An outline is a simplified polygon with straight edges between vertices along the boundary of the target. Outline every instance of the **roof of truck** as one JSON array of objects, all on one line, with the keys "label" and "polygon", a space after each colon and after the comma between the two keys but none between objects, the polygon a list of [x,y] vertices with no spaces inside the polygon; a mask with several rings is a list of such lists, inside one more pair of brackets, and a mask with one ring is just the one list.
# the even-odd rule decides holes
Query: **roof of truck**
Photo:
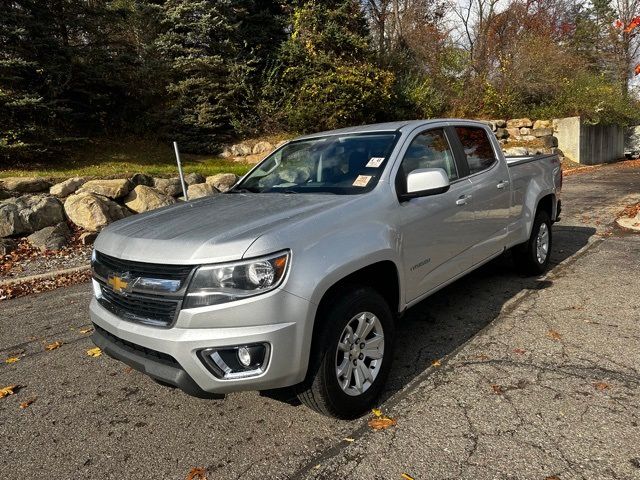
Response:
[{"label": "roof of truck", "polygon": [[334,130],[319,132],[298,137],[295,140],[319,137],[332,135],[336,135],[358,133],[387,132],[399,131],[404,129],[408,130],[412,130],[417,127],[425,126],[431,123],[452,122],[458,122],[459,121],[471,124],[486,124],[486,122],[481,122],[467,119],[447,118],[437,118],[439,119],[417,120],[410,120],[371,124],[354,126]]}]

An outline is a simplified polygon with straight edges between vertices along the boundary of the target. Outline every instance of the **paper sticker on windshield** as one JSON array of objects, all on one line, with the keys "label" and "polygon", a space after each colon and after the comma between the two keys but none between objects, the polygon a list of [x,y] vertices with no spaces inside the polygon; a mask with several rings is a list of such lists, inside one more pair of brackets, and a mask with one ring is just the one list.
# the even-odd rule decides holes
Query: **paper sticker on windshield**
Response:
[{"label": "paper sticker on windshield", "polygon": [[366,167],[377,168],[384,162],[385,158],[383,157],[372,157],[366,165]]},{"label": "paper sticker on windshield", "polygon": [[368,184],[372,177],[371,176],[359,175],[355,180],[352,185],[356,187],[364,187]]}]

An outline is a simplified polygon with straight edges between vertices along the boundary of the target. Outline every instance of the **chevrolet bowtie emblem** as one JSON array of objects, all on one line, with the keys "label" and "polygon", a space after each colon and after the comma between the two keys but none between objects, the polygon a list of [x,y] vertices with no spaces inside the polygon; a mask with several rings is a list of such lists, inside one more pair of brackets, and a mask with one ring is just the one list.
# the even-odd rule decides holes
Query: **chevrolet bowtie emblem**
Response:
[{"label": "chevrolet bowtie emblem", "polygon": [[110,274],[107,280],[107,282],[115,292],[121,293],[126,292],[130,282],[128,278],[128,274],[117,275],[115,274]]}]

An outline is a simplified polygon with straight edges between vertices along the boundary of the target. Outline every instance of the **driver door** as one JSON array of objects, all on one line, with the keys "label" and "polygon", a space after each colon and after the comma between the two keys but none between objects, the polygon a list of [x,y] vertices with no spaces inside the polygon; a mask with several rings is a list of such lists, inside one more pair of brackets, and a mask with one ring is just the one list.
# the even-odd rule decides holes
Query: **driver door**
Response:
[{"label": "driver door", "polygon": [[413,170],[425,168],[442,168],[447,174],[451,183],[449,190],[444,193],[411,199],[400,203],[398,210],[400,229],[402,233],[402,248],[404,264],[407,303],[415,300],[469,268],[473,263],[470,248],[472,244],[471,236],[464,234],[473,227],[474,213],[471,195],[472,183],[465,177],[464,170],[456,160],[445,128],[424,130],[413,138],[403,157],[396,182],[398,193],[405,192],[407,175]]}]

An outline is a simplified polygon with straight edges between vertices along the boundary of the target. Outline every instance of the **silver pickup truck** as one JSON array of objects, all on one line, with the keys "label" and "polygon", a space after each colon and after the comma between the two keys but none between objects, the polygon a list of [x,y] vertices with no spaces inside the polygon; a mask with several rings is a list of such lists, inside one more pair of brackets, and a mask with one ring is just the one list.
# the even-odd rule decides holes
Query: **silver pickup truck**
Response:
[{"label": "silver pickup truck", "polygon": [[214,398],[239,390],[267,390],[293,386],[302,403],[322,413],[343,418],[355,417],[374,404],[390,371],[394,345],[394,324],[409,307],[511,248],[516,266],[527,274],[541,274],[549,264],[553,223],[559,219],[562,173],[557,155],[505,158],[492,131],[482,122],[444,119],[368,125],[305,136],[285,144],[250,171],[229,192],[168,207],[118,221],[100,232],[92,259],[94,296],[89,311],[95,328],[92,340],[108,354],[151,376],[161,384],[177,387],[192,395]]}]

